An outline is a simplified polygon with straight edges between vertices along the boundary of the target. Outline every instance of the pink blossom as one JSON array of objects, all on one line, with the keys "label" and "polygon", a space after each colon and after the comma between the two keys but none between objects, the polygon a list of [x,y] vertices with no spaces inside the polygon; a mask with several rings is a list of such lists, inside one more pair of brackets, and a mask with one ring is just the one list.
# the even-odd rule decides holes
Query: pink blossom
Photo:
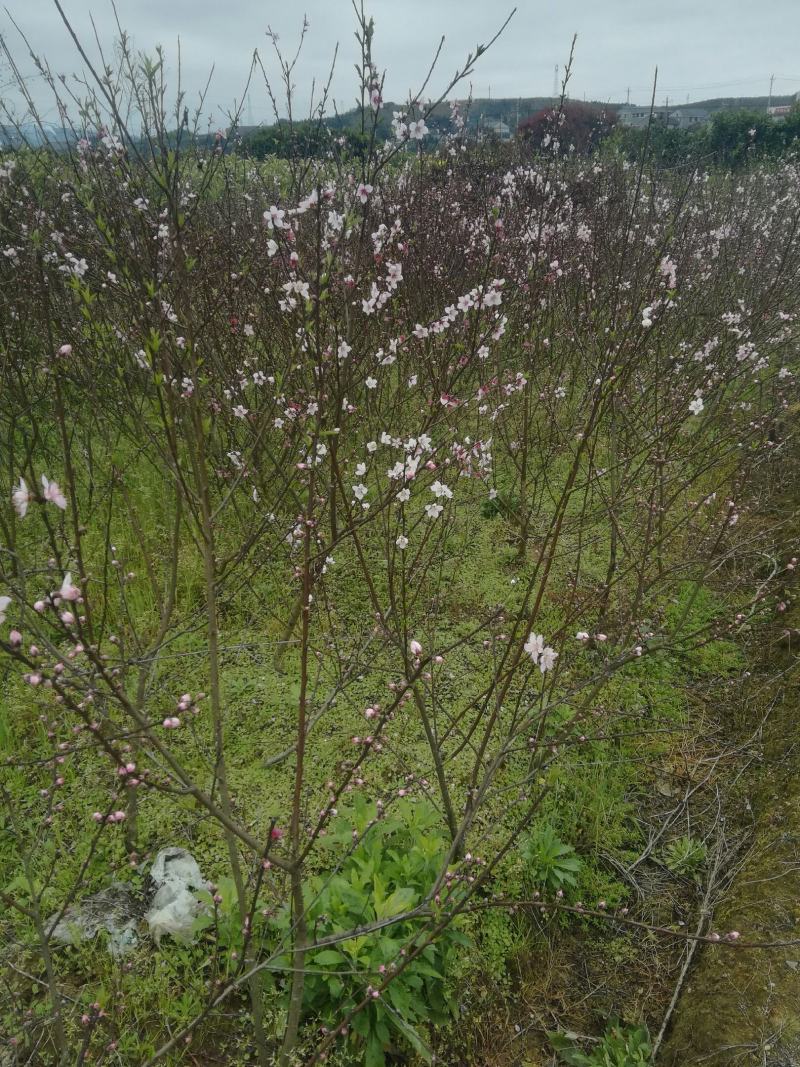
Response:
[{"label": "pink blossom", "polygon": [[41,480],[43,491],[43,495],[45,500],[52,503],[62,510],[66,510],[67,505],[67,501],[57,482],[51,482],[45,475],[41,475]]},{"label": "pink blossom", "polygon": [[539,662],[539,667],[542,674],[549,670],[552,670],[558,657],[558,653],[550,646],[545,646],[542,650]]},{"label": "pink blossom", "polygon": [[416,658],[420,657],[423,651],[423,647],[419,641],[412,639],[409,643],[409,649],[412,655]]},{"label": "pink blossom", "polygon": [[543,635],[531,632],[524,646],[524,650],[531,658],[534,664],[538,664],[542,652],[544,647],[544,639]]},{"label": "pink blossom", "polygon": [[27,512],[28,506],[32,498],[32,495],[24,479],[20,476],[19,485],[12,491],[12,501],[15,509],[20,518],[24,518]]},{"label": "pink blossom", "polygon": [[76,586],[72,584],[72,579],[71,572],[66,572],[59,594],[62,599],[67,601],[74,602],[78,600],[80,596],[80,589]]},{"label": "pink blossom", "polygon": [[534,664],[538,665],[542,674],[549,670],[553,669],[555,661],[558,657],[558,653],[551,647],[544,644],[544,639],[543,635],[531,632],[524,646],[524,650],[531,658]]},{"label": "pink blossom", "polygon": [[278,208],[273,204],[268,211],[264,212],[263,218],[270,229],[283,229],[285,226],[284,217],[285,219],[285,211]]}]

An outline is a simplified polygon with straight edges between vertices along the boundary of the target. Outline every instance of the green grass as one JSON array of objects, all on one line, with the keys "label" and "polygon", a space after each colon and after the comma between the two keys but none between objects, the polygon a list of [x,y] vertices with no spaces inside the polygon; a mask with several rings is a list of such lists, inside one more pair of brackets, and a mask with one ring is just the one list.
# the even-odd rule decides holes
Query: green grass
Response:
[{"label": "green grass", "polygon": [[[571,735],[591,735],[585,743],[567,747],[541,778],[546,788],[538,816],[574,847],[581,863],[573,898],[622,902],[627,891],[603,856],[634,856],[643,843],[635,812],[651,787],[652,765],[665,756],[689,720],[688,686],[699,678],[719,676],[741,665],[740,654],[733,643],[718,641],[683,656],[662,653],[629,666],[606,685],[597,705],[601,718],[574,726]],[[298,651],[290,648],[278,670],[273,655],[292,601],[268,567],[255,580],[224,596],[221,616],[222,688],[228,769],[237,816],[250,825],[286,824],[294,771],[293,755],[267,769],[265,761],[292,745],[298,695]],[[125,1030],[119,1052],[131,1062],[151,1054],[162,1040],[201,1012],[218,959],[207,935],[193,947],[139,948],[121,970],[100,945],[57,950],[58,971],[81,1002],[124,1003]],[[501,516],[485,517],[478,492],[459,505],[459,523],[441,546],[439,563],[445,594],[429,615],[423,589],[420,608],[428,617],[425,641],[442,648],[470,631],[477,616],[496,604],[518,610],[533,563],[534,550],[520,563],[511,527]],[[307,759],[314,772],[303,802],[311,814],[325,805],[326,782],[353,753],[351,735],[365,733],[363,707],[385,697],[392,664],[381,650],[363,655],[373,625],[352,548],[339,550],[330,574],[328,637],[336,642],[339,660],[362,656],[354,680],[329,708],[308,739]],[[135,571],[137,579],[112,588],[105,605],[109,627],[146,648],[152,637],[157,598],[145,578],[142,535],[153,558],[166,551],[171,511],[149,469],[128,469],[125,476],[128,498],[138,517],[140,534],[132,528],[118,494],[111,512],[110,538],[125,571]],[[63,814],[32,852],[31,861],[42,879],[55,872],[42,904],[55,910],[86,862],[93,825],[88,813],[108,806],[108,763],[101,755],[89,753],[67,763]],[[172,711],[177,693],[209,688],[202,622],[202,574],[188,535],[181,556],[176,634],[153,666],[148,682],[148,713],[157,720]],[[150,791],[142,795],[138,827],[141,858],[175,842],[190,847],[207,877],[216,880],[227,868],[226,848],[217,828],[193,800]],[[526,916],[491,910],[467,923],[473,944],[451,974],[455,985],[488,979],[507,989],[514,959],[540,942]],[[410,766],[419,777],[433,780],[435,768],[411,704],[397,714],[386,749],[369,760],[367,786],[376,796],[397,790]],[[0,694],[0,753],[6,756],[25,748],[33,760],[49,751],[45,725],[39,722],[40,706],[27,687],[14,680]],[[491,677],[491,661],[471,643],[451,655],[437,677],[436,700],[453,714]],[[487,855],[515,821],[507,789],[524,775],[528,754],[511,754],[476,825]],[[690,610],[683,629],[702,626],[721,606],[711,591],[686,586],[670,601],[649,606],[667,632]],[[172,739],[177,753],[207,789],[212,782],[212,734],[207,709]],[[103,833],[83,879],[85,891],[103,888],[111,877],[139,879],[127,858],[120,830]],[[35,820],[45,771],[13,771],[5,779],[19,809]],[[521,853],[515,848],[499,868],[494,891],[508,897],[527,891]],[[599,530],[596,550],[586,558],[582,572],[587,583],[604,577],[607,537]],[[550,634],[565,622],[557,595],[545,600],[537,627]],[[235,996],[225,1026],[232,1044],[246,1039],[247,1024]],[[32,930],[24,922],[13,924],[27,967],[37,968]],[[1,884],[7,884],[19,861],[9,837],[0,844]],[[447,766],[455,790],[465,783],[471,755],[467,749]],[[386,584],[386,565],[378,545],[366,543],[379,590]],[[88,558],[102,560],[101,523],[83,544]],[[267,1017],[280,1022],[283,1001],[274,989],[266,995]],[[569,570],[570,553],[566,550],[557,561],[551,587],[557,589]],[[22,984],[20,995],[36,1010],[44,1010],[40,989]],[[218,1021],[199,1029],[193,1044],[218,1041]],[[553,708],[549,728],[555,730],[572,717],[574,707]],[[599,654],[590,652],[570,670],[591,668]],[[615,721],[608,737],[592,737],[609,717]],[[333,653],[322,644],[321,700],[325,693],[324,659]],[[676,732],[649,732],[656,723]],[[167,1062],[184,1063],[179,1051]]]}]

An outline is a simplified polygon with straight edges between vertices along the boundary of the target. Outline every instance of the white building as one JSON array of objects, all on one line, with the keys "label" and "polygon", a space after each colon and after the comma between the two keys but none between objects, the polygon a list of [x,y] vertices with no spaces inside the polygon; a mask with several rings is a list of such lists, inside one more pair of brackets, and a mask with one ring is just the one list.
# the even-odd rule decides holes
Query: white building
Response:
[{"label": "white building", "polygon": [[709,110],[705,108],[693,107],[684,107],[675,110],[670,113],[670,124],[683,129],[687,129],[704,125],[711,120],[711,114]]},{"label": "white building", "polygon": [[505,122],[500,119],[489,118],[485,119],[482,118],[480,125],[481,132],[485,136],[492,136],[497,138],[501,141],[510,141],[512,134],[511,128]]},{"label": "white building", "polygon": [[666,106],[652,108],[648,107],[625,105],[618,110],[620,124],[629,128],[645,129],[650,125],[652,116],[652,123],[678,128],[685,129],[701,126],[710,121],[711,115],[707,108],[687,107],[669,110]]},{"label": "white building", "polygon": [[[651,124],[651,108],[631,105],[626,105],[618,110],[620,124],[629,128],[645,129]],[[670,112],[666,107],[657,108],[652,108],[652,123],[668,124]]]}]

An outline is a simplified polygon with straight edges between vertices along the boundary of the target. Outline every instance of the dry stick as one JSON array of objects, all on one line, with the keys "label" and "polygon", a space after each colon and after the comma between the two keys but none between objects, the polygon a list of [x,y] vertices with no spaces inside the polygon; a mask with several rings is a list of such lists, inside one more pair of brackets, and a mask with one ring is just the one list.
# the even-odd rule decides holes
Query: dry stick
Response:
[{"label": "dry stick", "polygon": [[[219,785],[221,811],[229,818],[233,815],[228,785],[224,751],[224,731],[219,663],[219,638],[216,583],[215,543],[212,512],[206,465],[205,435],[202,424],[202,415],[194,411],[194,439],[190,451],[200,501],[201,541],[204,570],[210,681],[210,698],[213,722],[215,757],[215,777]],[[241,921],[244,926],[247,915],[247,900],[236,838],[230,830],[226,829],[225,836],[237,897]],[[253,1024],[259,1064],[266,1067],[268,1055],[261,1008],[261,990],[255,976],[249,983],[253,1018]]]},{"label": "dry stick", "polygon": [[[160,617],[159,629],[152,646],[154,654],[141,660],[138,675],[136,703],[139,709],[144,709],[148,684],[151,675],[163,641],[169,629],[175,606],[177,593],[180,534],[182,519],[182,498],[179,488],[176,494],[175,519],[172,538],[168,580],[166,597],[159,595]],[[128,852],[135,852],[137,848],[138,802],[138,790],[128,788],[126,809],[128,814],[125,827],[125,841]],[[140,745],[135,743],[134,752],[140,751]],[[145,541],[143,535],[140,539],[144,550]],[[146,559],[149,559],[149,553],[145,552]],[[148,564],[148,569],[152,571],[152,566]]]},{"label": "dry stick", "polygon": [[303,888],[300,838],[302,797],[307,729],[307,705],[308,663],[312,581],[311,551],[312,521],[315,481],[313,466],[310,472],[304,526],[302,604],[301,608],[302,622],[300,680],[300,691],[298,705],[296,762],[290,833],[292,855],[291,888],[292,908],[295,919],[292,952],[293,971],[287,1019],[278,1067],[287,1067],[297,1042],[305,983],[305,959],[308,936]]},{"label": "dry stick", "polygon": [[711,904],[711,896],[717,885],[716,877],[721,863],[721,848],[719,842],[715,854],[714,866],[709,876],[693,940],[691,941],[670,1002],[658,1033],[653,1043],[652,1056],[654,1062],[672,1015],[676,1006],[697,947],[704,930],[711,918],[712,913]]},{"label": "dry stick", "polygon": [[[417,687],[412,687],[415,704],[420,714],[433,760],[451,838],[456,845],[456,853],[460,848],[460,842],[458,838],[457,822],[443,762],[441,749],[437,743],[424,702],[420,697]],[[379,597],[374,585],[365,555],[348,507],[348,520],[350,524],[352,541],[357,553],[372,604],[384,625],[386,621],[386,614],[382,609]],[[336,474],[346,507],[345,491],[341,471],[337,466]],[[410,675],[407,650],[402,648],[406,678]]]}]

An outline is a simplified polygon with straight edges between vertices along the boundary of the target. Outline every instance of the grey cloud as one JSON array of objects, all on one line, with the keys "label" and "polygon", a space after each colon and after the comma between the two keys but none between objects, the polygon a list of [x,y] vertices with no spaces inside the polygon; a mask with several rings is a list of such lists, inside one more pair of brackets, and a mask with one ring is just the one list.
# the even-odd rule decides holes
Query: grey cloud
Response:
[{"label": "grey cloud", "polygon": [[[563,71],[573,33],[578,34],[570,93],[576,97],[621,100],[630,86],[632,101],[646,102],[656,65],[659,69],[659,100],[766,94],[773,73],[776,94],[800,90],[800,65],[795,52],[800,29],[800,4],[795,0],[773,0],[757,5],[748,0],[564,0],[519,0],[518,11],[504,35],[480,61],[471,82],[475,96],[531,96],[551,93],[555,64]],[[214,107],[226,107],[241,94],[252,50],[257,47],[273,77],[278,72],[264,31],[270,23],[287,52],[294,49],[305,10],[312,24],[295,77],[300,108],[306,105],[311,78],[326,79],[335,43],[341,47],[332,91],[340,108],[352,106],[356,90],[353,69],[357,54],[353,33],[356,25],[350,0],[305,0],[305,4],[273,0],[117,0],[120,19],[138,47],[151,52],[156,42],[165,45],[174,77],[177,37],[181,38],[183,77],[190,96],[200,89],[212,64],[216,67],[211,97]],[[489,39],[510,9],[484,0],[374,0],[368,7],[376,22],[375,59],[387,73],[387,97],[398,100],[420,84],[441,34],[447,39],[431,91],[438,92],[475,44]],[[51,0],[8,0],[9,11],[59,73],[76,69],[80,63]],[[89,11],[93,13],[104,44],[114,39],[114,23],[110,5],[101,0],[62,0],[86,45],[92,45]],[[259,75],[250,88],[250,107],[256,120],[269,120],[268,99]],[[14,43],[15,33],[5,15],[0,15],[0,30],[18,54],[24,71],[31,66]],[[35,80],[31,84],[38,103],[49,106]]]}]

